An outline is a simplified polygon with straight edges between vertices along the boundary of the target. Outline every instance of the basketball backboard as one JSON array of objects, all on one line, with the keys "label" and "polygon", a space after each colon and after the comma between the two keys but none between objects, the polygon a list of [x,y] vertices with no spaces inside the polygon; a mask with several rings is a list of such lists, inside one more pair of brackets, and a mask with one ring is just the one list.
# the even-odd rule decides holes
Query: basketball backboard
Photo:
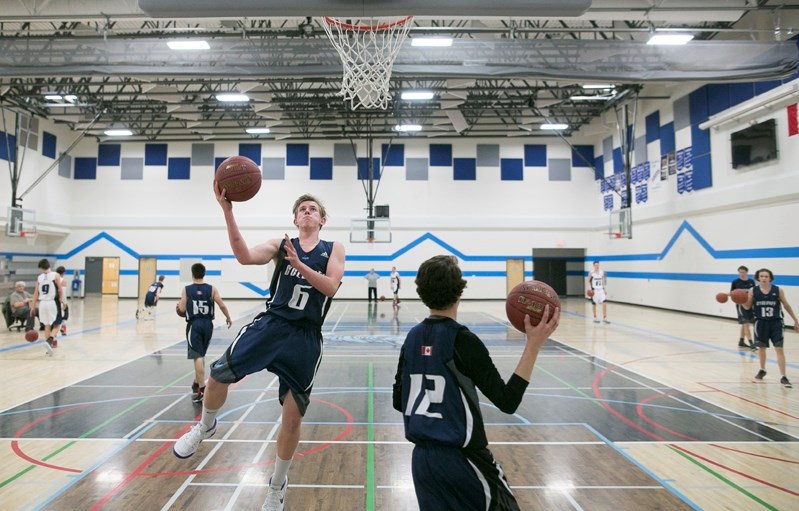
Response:
[{"label": "basketball backboard", "polygon": [[350,243],[390,243],[392,239],[391,227],[389,218],[373,217],[353,219],[351,220]]},{"label": "basketball backboard", "polygon": [[35,237],[37,233],[36,215],[34,210],[24,209],[19,207],[9,206],[8,211],[6,230],[6,235],[10,237]]},{"label": "basketball backboard", "polygon": [[621,238],[630,239],[632,238],[632,217],[630,208],[622,208],[617,210],[610,210],[610,216],[608,234],[610,238],[617,239]]}]

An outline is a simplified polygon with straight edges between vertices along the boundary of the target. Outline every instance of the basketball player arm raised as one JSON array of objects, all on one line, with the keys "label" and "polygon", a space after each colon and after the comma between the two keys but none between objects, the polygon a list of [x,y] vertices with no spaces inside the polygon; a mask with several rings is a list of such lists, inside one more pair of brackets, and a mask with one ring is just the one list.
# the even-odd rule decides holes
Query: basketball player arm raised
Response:
[{"label": "basketball player arm raised", "polygon": [[261,265],[269,263],[278,252],[281,240],[277,238],[272,239],[251,248],[247,245],[238,227],[233,212],[231,202],[226,199],[225,194],[225,190],[220,187],[218,182],[214,181],[214,189],[217,200],[223,211],[229,238],[229,242],[236,259],[240,264],[247,265]]}]

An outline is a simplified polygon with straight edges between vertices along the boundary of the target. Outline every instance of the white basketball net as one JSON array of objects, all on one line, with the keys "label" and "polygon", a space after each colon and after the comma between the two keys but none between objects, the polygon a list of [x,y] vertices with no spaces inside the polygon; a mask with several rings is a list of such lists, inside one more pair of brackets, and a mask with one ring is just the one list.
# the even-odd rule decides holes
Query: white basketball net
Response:
[{"label": "white basketball net", "polygon": [[370,18],[368,25],[344,23],[334,18],[324,17],[322,25],[341,58],[343,67],[343,78],[340,94],[344,96],[345,101],[350,101],[352,108],[386,109],[390,98],[389,85],[393,63],[408,33],[412,16],[400,19]]}]

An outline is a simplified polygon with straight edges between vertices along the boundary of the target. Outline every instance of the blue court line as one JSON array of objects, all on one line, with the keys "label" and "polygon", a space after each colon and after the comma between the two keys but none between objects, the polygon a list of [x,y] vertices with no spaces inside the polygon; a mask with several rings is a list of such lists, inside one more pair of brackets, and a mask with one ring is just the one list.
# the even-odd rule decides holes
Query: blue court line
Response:
[{"label": "blue court line", "polygon": [[615,450],[627,460],[660,484],[666,489],[676,496],[693,509],[697,511],[702,511],[702,508],[693,503],[690,499],[675,488],[666,481],[644,466],[626,452],[626,449],[619,448],[616,444],[605,437],[597,430],[587,424],[582,425],[603,441],[607,445]]}]

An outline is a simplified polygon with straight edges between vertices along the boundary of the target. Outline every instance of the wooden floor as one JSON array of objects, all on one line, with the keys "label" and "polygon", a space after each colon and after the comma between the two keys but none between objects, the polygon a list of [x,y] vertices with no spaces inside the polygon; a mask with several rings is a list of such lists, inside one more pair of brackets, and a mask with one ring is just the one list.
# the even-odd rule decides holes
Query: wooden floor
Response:
[{"label": "wooden floor", "polygon": [[[752,383],[758,367],[756,355],[737,349],[737,325],[730,321],[610,303],[609,325],[590,322],[590,304],[577,298],[564,301],[563,322],[540,356],[524,401],[516,415],[504,415],[486,401],[483,408],[492,450],[503,467],[523,510],[799,510],[799,389],[782,389],[771,349],[764,383]],[[278,415],[275,378],[267,372],[252,376],[232,388],[215,437],[203,443],[195,456],[181,461],[171,454],[172,443],[200,413],[188,396],[193,373],[183,342],[184,326],[165,303],[153,321],[135,320],[136,301],[93,297],[72,302],[69,330],[53,357],[46,357],[42,343],[25,343],[22,333],[0,333],[0,370],[6,386],[0,396],[0,508],[4,510],[223,510],[260,509],[272,464]],[[286,510],[417,510],[410,471],[411,445],[404,440],[400,415],[391,408],[391,387],[399,348],[408,329],[426,315],[421,302],[403,302],[396,315],[389,302],[370,307],[364,302],[336,301],[327,317],[325,353],[290,479]],[[501,373],[509,377],[519,356],[523,336],[507,326],[503,302],[463,302],[459,319],[485,340]],[[228,304],[237,323],[231,331],[217,329],[208,359],[220,355],[238,328],[262,306],[256,302],[232,301]],[[799,335],[787,333],[788,376],[799,384]]]}]

